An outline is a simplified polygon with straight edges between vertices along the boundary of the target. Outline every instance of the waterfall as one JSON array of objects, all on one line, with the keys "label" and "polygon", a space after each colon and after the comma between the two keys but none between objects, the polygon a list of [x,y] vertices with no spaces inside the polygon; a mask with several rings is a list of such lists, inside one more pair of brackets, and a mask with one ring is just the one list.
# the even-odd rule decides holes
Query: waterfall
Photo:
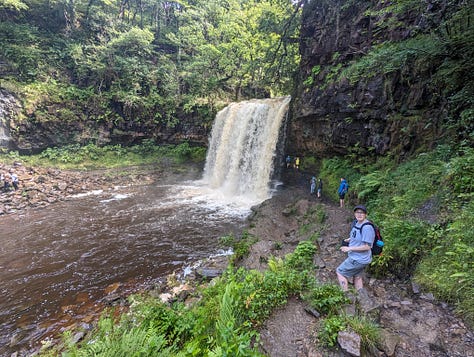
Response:
[{"label": "waterfall", "polygon": [[234,197],[238,196],[256,202],[260,202],[270,197],[270,183],[280,128],[286,117],[291,96],[268,99],[257,99],[236,103],[232,103],[217,114],[212,130],[203,177],[203,182],[211,188],[220,191],[225,197]]}]

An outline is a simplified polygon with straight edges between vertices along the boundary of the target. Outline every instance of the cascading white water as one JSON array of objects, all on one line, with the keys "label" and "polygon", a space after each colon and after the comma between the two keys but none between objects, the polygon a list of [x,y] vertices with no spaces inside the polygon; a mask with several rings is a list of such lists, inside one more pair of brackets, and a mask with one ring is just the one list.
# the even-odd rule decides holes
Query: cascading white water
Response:
[{"label": "cascading white water", "polygon": [[262,201],[268,198],[270,194],[269,184],[273,170],[273,165],[280,128],[286,116],[291,96],[277,98],[253,100],[236,103],[232,103],[217,114],[212,131],[203,177],[203,182],[213,189],[218,190],[226,197],[237,197],[246,198],[253,202]]}]

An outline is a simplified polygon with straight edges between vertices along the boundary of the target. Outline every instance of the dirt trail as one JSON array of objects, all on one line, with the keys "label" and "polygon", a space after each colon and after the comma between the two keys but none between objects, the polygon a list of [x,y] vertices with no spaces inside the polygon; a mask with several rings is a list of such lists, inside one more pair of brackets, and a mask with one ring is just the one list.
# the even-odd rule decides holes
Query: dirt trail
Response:
[{"label": "dirt trail", "polygon": [[[403,282],[391,279],[376,279],[367,275],[364,281],[368,295],[365,299],[361,297],[354,306],[365,311],[375,318],[382,330],[382,342],[378,351],[362,352],[362,355],[422,357],[428,356],[469,357],[474,356],[474,335],[453,312],[452,308],[446,304],[436,301],[430,293],[417,291],[410,282]],[[262,270],[266,268],[266,261],[269,256],[282,257],[293,250],[300,240],[308,239],[315,231],[319,232],[318,245],[319,250],[314,260],[317,267],[315,274],[319,282],[337,283],[335,269],[345,256],[339,249],[341,239],[347,236],[352,218],[351,208],[343,209],[331,202],[311,196],[303,178],[282,190],[280,194],[260,205],[251,221],[250,232],[260,238],[258,243],[253,246],[243,265],[249,268]],[[328,350],[317,345],[317,333],[320,320],[306,311],[307,305],[299,298],[292,298],[287,305],[274,313],[269,319],[261,331],[261,339],[264,353],[272,357],[315,356],[346,356],[341,349]],[[325,212],[326,218],[322,224],[313,226],[313,230],[304,234],[299,232],[302,225],[312,224],[304,214],[317,207]]]}]

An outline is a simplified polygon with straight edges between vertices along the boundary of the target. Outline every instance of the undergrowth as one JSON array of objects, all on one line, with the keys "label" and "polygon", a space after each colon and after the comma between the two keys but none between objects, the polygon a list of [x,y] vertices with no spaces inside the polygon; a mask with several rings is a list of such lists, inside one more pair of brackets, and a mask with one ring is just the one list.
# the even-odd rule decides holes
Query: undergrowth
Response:
[{"label": "undergrowth", "polygon": [[391,274],[401,278],[412,277],[421,284],[424,289],[431,291],[440,299],[454,304],[457,310],[471,326],[474,322],[474,268],[473,264],[474,222],[473,188],[474,184],[474,149],[466,146],[457,147],[446,145],[440,145],[433,151],[420,154],[411,160],[398,165],[385,161],[382,166],[379,162],[368,164],[336,158],[325,160],[322,174],[333,185],[327,190],[336,192],[339,178],[343,176],[349,179],[351,193],[348,204],[367,204],[370,219],[380,226],[385,243],[383,255],[374,258],[369,271],[376,276]]},{"label": "undergrowth", "polygon": [[81,145],[75,144],[59,148],[49,148],[38,154],[32,155],[21,155],[13,151],[0,153],[0,161],[6,163],[12,163],[18,161],[28,165],[44,167],[54,167],[62,169],[90,169],[123,167],[136,165],[157,164],[180,164],[184,162],[203,162],[205,159],[206,149],[202,147],[192,147],[186,142],[179,145],[168,145],[160,146],[155,144],[153,140],[144,140],[141,144],[128,147],[120,145],[114,145],[98,146],[94,144]]}]

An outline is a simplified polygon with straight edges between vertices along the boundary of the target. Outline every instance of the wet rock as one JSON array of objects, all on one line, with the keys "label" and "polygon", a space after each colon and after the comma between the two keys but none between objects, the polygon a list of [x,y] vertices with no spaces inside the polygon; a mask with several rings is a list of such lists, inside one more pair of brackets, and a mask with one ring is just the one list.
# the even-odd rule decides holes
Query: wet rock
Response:
[{"label": "wet rock", "polygon": [[311,307],[308,306],[303,309],[309,314],[315,317],[315,318],[319,318],[321,315],[317,310]]},{"label": "wet rock", "polygon": [[182,285],[175,287],[172,289],[172,293],[173,295],[177,300],[182,302],[185,301],[191,292],[192,291],[192,287],[186,284],[182,284]]},{"label": "wet rock", "polygon": [[395,350],[400,341],[400,338],[396,335],[384,329],[381,330],[380,343],[380,347],[383,352],[389,357],[394,356],[395,352]]},{"label": "wet rock", "polygon": [[121,296],[119,294],[113,293],[108,295],[103,298],[103,301],[108,304],[115,304],[119,302],[120,299],[121,301]]},{"label": "wet rock", "polygon": [[118,282],[108,285],[104,290],[104,291],[106,294],[110,294],[116,292],[121,285],[122,284]]},{"label": "wet rock", "polygon": [[159,295],[159,300],[160,298],[161,302],[166,304],[171,302],[171,301],[173,297],[171,293],[163,293]]},{"label": "wet rock", "polygon": [[411,285],[412,290],[413,294],[417,295],[420,294],[421,290],[419,285],[414,282],[412,282]]},{"label": "wet rock", "polygon": [[365,288],[357,290],[357,300],[359,308],[363,314],[369,316],[376,321],[379,321],[380,317],[380,306],[375,299],[373,299]]},{"label": "wet rock", "polygon": [[205,280],[212,280],[212,279],[222,275],[223,271],[223,269],[209,268],[200,268],[196,270],[196,272],[197,276]]},{"label": "wet rock", "polygon": [[436,300],[435,299],[434,295],[432,293],[428,293],[426,294],[421,294],[420,297],[425,300],[432,301]]},{"label": "wet rock", "polygon": [[361,339],[359,335],[354,332],[348,331],[340,331],[338,334],[337,340],[341,349],[347,353],[351,356],[361,356]]},{"label": "wet rock", "polygon": [[82,331],[78,331],[80,332],[75,333],[72,338],[71,341],[73,344],[77,344],[79,342],[84,338],[85,334],[86,333]]},{"label": "wet rock", "polygon": [[314,260],[314,264],[321,269],[326,267],[326,263],[324,261],[319,255],[315,255]]}]

